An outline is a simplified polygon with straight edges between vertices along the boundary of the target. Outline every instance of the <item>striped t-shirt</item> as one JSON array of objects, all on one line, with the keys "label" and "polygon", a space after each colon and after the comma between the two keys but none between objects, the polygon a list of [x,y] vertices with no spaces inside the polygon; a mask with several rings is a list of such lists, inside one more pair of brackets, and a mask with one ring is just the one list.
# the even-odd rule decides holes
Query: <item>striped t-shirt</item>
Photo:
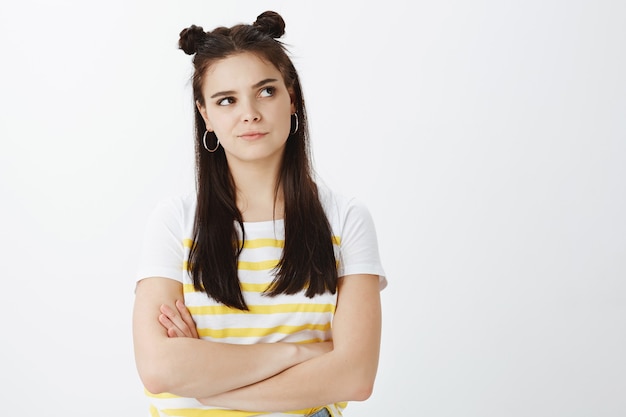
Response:
[{"label": "striped t-shirt", "polygon": [[[195,291],[192,279],[187,270],[187,259],[192,243],[191,239],[196,206],[195,195],[162,201],[148,218],[137,280],[148,277],[163,277],[177,280],[183,284],[185,302],[195,321],[200,338],[216,342],[243,344],[281,342],[307,343],[332,340],[332,321],[336,303],[336,294],[327,293],[309,298],[302,292],[290,295],[267,296],[263,294],[274,278],[273,270],[281,256],[284,240],[284,224],[282,220],[244,223],[245,243],[238,261],[238,271],[242,292],[250,311],[243,311],[224,306],[201,292]],[[375,228],[367,207],[355,200],[342,197],[320,187],[320,197],[331,226],[339,276],[358,274],[379,275],[381,291],[387,283],[379,257]],[[195,399],[166,394],[154,395],[146,391],[150,406],[151,416],[209,417],[216,416],[246,417],[259,415],[281,417],[306,415],[326,406],[334,417],[341,416],[345,403],[322,405],[317,408],[281,413],[246,412],[239,410],[226,410],[203,405]]]}]

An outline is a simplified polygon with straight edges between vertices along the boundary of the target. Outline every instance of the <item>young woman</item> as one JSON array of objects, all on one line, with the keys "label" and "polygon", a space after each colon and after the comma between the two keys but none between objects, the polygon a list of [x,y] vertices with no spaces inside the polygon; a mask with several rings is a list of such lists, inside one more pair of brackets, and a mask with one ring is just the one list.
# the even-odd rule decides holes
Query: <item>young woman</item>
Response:
[{"label": "young woman", "polygon": [[136,285],[133,329],[136,363],[149,400],[151,416],[341,416],[347,401],[368,399],[372,391],[378,364],[381,324],[380,291],[387,283],[379,258],[375,229],[367,208],[354,199],[343,197],[315,183],[310,164],[306,113],[298,75],[279,38],[284,34],[284,20],[275,12],[265,12],[251,25],[224,26],[207,33],[195,25],[180,32],[179,47],[194,58],[193,92],[195,104],[197,189],[195,194],[161,202],[148,219]]}]

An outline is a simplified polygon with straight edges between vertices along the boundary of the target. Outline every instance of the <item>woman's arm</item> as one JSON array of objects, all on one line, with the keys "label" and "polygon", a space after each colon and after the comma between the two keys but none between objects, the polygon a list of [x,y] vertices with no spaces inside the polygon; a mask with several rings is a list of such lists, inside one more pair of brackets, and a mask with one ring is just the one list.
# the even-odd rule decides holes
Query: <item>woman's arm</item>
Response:
[{"label": "woman's arm", "polygon": [[301,363],[263,381],[228,392],[199,400],[204,404],[238,409],[274,412],[294,410],[352,400],[359,401],[365,400],[371,395],[377,371],[380,345],[381,327],[381,314],[379,277],[374,275],[353,275],[341,278],[339,282],[337,307],[333,323],[333,341],[334,349],[330,352]]},{"label": "woman's arm", "polygon": [[277,374],[297,364],[329,351],[332,347],[330,343],[297,344],[283,343],[240,345],[211,342],[191,337],[169,337],[166,329],[159,321],[161,305],[175,311],[176,307],[175,302],[183,297],[181,282],[166,278],[153,277],[139,281],[136,288],[133,316],[133,337],[136,363],[139,375],[146,389],[154,394],[166,392],[185,397],[208,397],[255,383]]}]

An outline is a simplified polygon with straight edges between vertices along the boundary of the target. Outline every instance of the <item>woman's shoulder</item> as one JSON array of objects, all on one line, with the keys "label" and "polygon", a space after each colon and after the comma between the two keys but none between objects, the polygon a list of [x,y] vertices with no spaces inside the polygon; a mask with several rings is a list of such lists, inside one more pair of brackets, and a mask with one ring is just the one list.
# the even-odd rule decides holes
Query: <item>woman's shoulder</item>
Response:
[{"label": "woman's shoulder", "polygon": [[318,183],[318,192],[321,203],[331,223],[335,220],[338,220],[343,223],[347,217],[360,216],[364,214],[367,215],[369,212],[365,204],[359,199],[356,196],[347,194],[344,192],[335,190],[323,183]]},{"label": "woman's shoulder", "polygon": [[195,194],[187,193],[189,194],[183,194],[173,195],[162,197],[158,200],[156,205],[158,206],[183,208],[184,209],[191,207],[195,207],[196,203],[196,198]]},{"label": "woman's shoulder", "polygon": [[157,201],[152,212],[152,217],[158,217],[165,220],[176,220],[184,223],[195,217],[196,198],[195,194],[182,194],[163,197]]}]

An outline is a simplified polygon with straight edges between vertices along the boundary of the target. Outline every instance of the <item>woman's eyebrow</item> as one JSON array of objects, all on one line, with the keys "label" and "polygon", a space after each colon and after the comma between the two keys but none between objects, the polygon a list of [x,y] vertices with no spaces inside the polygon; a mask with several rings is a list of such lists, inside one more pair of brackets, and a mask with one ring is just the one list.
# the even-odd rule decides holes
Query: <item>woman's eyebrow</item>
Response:
[{"label": "woman's eyebrow", "polygon": [[233,90],[227,90],[229,91],[224,91],[218,92],[214,94],[210,97],[211,99],[221,96],[235,95],[235,91]]},{"label": "woman's eyebrow", "polygon": [[[252,86],[251,89],[255,89],[272,82],[276,82],[279,80],[272,78],[268,78],[263,80],[262,80]],[[210,96],[211,99],[222,96],[224,96],[233,95],[237,93],[233,90],[226,90],[228,91],[224,91],[218,92]]]},{"label": "woman's eyebrow", "polygon": [[260,87],[266,84],[279,81],[277,79],[269,78],[267,78],[257,83],[252,86],[252,89],[255,89]]}]

